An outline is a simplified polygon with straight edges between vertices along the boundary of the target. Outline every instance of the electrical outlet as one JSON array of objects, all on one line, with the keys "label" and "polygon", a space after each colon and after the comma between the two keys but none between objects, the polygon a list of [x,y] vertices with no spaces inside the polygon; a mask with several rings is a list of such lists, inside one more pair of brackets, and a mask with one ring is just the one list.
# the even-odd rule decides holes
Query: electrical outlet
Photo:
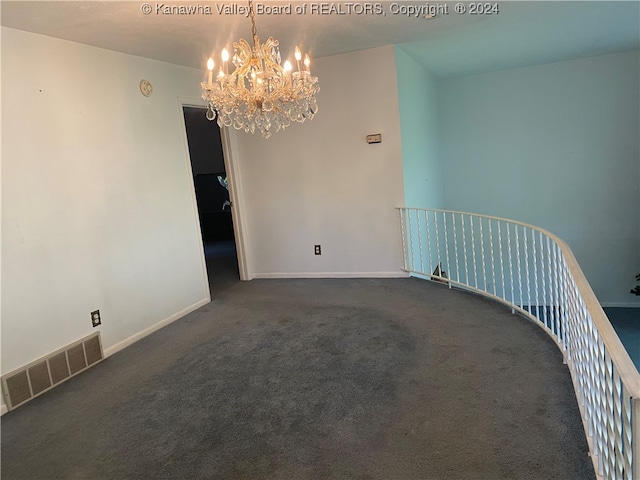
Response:
[{"label": "electrical outlet", "polygon": [[95,327],[101,325],[101,319],[99,310],[97,310],[91,312],[91,316],[92,326]]},{"label": "electrical outlet", "polygon": [[314,248],[314,254],[317,255],[321,255],[321,245],[315,245]]}]

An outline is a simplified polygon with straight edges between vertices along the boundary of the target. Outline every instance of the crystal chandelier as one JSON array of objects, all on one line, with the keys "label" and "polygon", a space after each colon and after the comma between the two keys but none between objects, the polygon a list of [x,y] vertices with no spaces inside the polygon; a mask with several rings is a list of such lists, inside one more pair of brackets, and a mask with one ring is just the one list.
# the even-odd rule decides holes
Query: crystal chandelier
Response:
[{"label": "crystal chandelier", "polygon": [[305,54],[304,59],[299,48],[295,46],[295,58],[297,71],[293,71],[292,65],[288,60],[281,66],[281,56],[279,50],[279,42],[271,37],[261,45],[255,24],[253,2],[249,0],[249,13],[252,25],[253,48],[243,39],[233,44],[234,54],[231,60],[235,68],[233,72],[229,73],[229,53],[226,48],[222,50],[221,58],[222,62],[215,81],[213,77],[214,61],[210,57],[207,64],[208,80],[202,83],[202,98],[208,102],[207,119],[212,120],[218,117],[217,123],[221,127],[231,127],[253,133],[257,130],[267,139],[271,134],[287,127],[293,121],[302,123],[307,119],[312,119],[318,110],[315,94],[320,90],[316,77],[311,76],[309,55]]}]

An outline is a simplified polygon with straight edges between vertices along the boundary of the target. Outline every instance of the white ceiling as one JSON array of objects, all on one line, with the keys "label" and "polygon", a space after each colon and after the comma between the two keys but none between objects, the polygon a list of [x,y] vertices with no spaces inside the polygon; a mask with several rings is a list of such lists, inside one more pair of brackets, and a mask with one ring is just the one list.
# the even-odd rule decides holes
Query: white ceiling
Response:
[{"label": "white ceiling", "polygon": [[[393,14],[390,1],[381,2],[384,15],[260,15],[256,17],[258,33],[262,39],[272,35],[280,41],[283,57],[289,57],[294,43],[298,43],[315,58],[391,44],[401,44],[404,50],[440,77],[449,77],[623,51],[640,48],[640,1],[538,1],[534,2],[501,0],[498,15],[460,15],[454,12],[455,2],[430,2],[431,5],[449,5],[449,14],[430,19]],[[201,69],[211,54],[241,37],[250,39],[251,28],[249,19],[240,15],[218,14],[220,5],[247,5],[243,0],[232,0],[213,2],[190,0],[160,2],[149,0],[153,11],[147,16],[140,11],[144,1],[20,1],[2,0],[1,5],[1,25],[176,64]],[[181,5],[210,6],[212,15],[164,15],[156,12],[156,5]],[[262,2],[266,5],[303,5],[301,1],[292,1]],[[403,1],[399,5],[425,5],[425,2]],[[336,4],[344,12],[348,3]],[[307,1],[307,8],[320,2]]]}]

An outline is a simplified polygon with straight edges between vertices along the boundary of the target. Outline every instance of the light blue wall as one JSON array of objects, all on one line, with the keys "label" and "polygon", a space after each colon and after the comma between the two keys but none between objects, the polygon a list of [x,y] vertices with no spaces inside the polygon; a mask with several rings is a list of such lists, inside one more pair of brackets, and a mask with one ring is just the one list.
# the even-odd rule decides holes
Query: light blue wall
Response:
[{"label": "light blue wall", "polygon": [[403,171],[406,206],[426,208],[442,208],[442,176],[439,158],[438,107],[437,81],[427,70],[410,57],[401,48],[396,47],[395,52],[398,87],[398,98],[401,128]]},{"label": "light blue wall", "polygon": [[570,245],[600,301],[609,304],[638,304],[638,298],[628,293],[640,268],[640,51],[628,52],[465,77],[441,80],[438,85],[444,197],[444,208],[503,216],[543,227],[563,238]]}]

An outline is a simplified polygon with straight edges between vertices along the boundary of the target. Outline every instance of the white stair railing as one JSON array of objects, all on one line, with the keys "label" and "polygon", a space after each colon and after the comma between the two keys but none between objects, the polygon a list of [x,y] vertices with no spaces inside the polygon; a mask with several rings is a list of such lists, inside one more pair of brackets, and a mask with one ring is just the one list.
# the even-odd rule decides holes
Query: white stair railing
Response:
[{"label": "white stair railing", "polygon": [[605,479],[640,480],[640,376],[606,316],[569,247],[562,240],[546,230],[520,222],[496,217],[454,211],[410,208],[399,208],[403,250],[403,269],[419,277],[446,283],[483,294],[505,304],[535,322],[553,338],[563,354],[570,371],[597,477]]}]

